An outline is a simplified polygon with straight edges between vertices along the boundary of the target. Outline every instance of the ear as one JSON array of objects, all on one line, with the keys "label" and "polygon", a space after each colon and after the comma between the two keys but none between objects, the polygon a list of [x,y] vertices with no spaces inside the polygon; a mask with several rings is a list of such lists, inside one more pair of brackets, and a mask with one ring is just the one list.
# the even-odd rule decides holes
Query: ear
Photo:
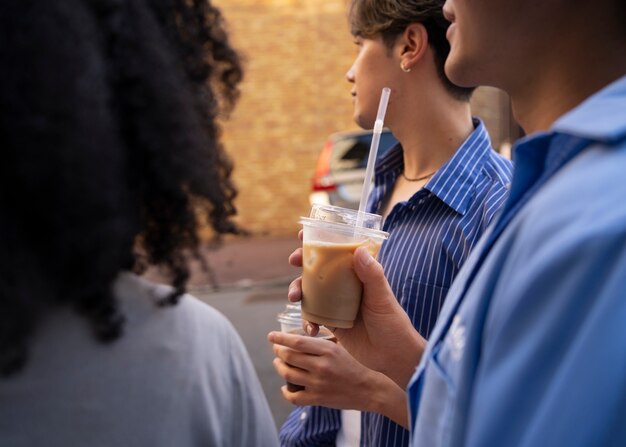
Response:
[{"label": "ear", "polygon": [[416,65],[426,52],[428,45],[428,35],[426,29],[422,23],[413,23],[408,25],[399,40],[400,46],[400,61],[408,70]]}]

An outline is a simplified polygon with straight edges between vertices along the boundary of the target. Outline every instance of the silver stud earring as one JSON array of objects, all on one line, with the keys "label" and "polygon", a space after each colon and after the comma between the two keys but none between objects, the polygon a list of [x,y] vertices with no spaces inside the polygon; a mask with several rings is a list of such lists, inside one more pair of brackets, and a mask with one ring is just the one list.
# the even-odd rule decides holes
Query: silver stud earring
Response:
[{"label": "silver stud earring", "polygon": [[403,62],[401,62],[400,67],[403,72],[407,73],[411,71],[411,69],[410,68],[406,68]]}]

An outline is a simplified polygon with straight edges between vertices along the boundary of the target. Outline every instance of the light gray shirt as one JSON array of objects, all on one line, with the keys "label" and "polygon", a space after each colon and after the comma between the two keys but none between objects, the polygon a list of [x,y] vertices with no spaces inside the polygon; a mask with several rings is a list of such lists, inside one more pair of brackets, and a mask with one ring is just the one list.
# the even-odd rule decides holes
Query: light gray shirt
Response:
[{"label": "light gray shirt", "polygon": [[213,308],[187,294],[174,308],[158,308],[153,302],[171,291],[169,287],[156,285],[125,272],[114,284],[114,291],[126,319],[124,336],[110,344],[101,344],[92,337],[89,322],[67,309],[60,309],[45,318],[30,346],[28,364],[16,376],[0,380],[0,447],[144,446],[157,447],[214,446],[277,446],[278,441],[270,410],[251,362],[240,338],[228,320]]}]

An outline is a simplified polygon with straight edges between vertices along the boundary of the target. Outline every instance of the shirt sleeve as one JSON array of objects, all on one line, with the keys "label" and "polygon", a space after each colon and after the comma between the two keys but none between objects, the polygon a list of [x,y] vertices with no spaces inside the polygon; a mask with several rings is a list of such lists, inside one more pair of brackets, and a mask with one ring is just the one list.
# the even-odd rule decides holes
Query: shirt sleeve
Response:
[{"label": "shirt sleeve", "polygon": [[493,299],[482,338],[481,359],[472,391],[465,446],[507,445],[514,446],[566,445],[570,447],[595,445],[610,446],[626,446],[626,231],[624,222],[616,222],[603,228],[587,231],[587,221],[583,220],[564,228],[555,228],[553,234],[537,234],[534,239],[521,234],[525,246],[513,246],[493,294]]}]

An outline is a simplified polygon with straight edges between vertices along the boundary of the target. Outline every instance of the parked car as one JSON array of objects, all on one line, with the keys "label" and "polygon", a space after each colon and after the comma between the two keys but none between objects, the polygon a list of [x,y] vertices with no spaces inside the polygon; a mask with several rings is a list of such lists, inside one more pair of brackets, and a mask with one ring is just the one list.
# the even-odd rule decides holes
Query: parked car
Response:
[{"label": "parked car", "polygon": [[[310,195],[310,203],[327,204],[349,208],[358,209],[372,137],[372,131],[351,131],[335,133],[329,136],[320,154],[312,181],[312,191]],[[388,129],[382,130],[377,158],[379,158],[398,142]]]}]

